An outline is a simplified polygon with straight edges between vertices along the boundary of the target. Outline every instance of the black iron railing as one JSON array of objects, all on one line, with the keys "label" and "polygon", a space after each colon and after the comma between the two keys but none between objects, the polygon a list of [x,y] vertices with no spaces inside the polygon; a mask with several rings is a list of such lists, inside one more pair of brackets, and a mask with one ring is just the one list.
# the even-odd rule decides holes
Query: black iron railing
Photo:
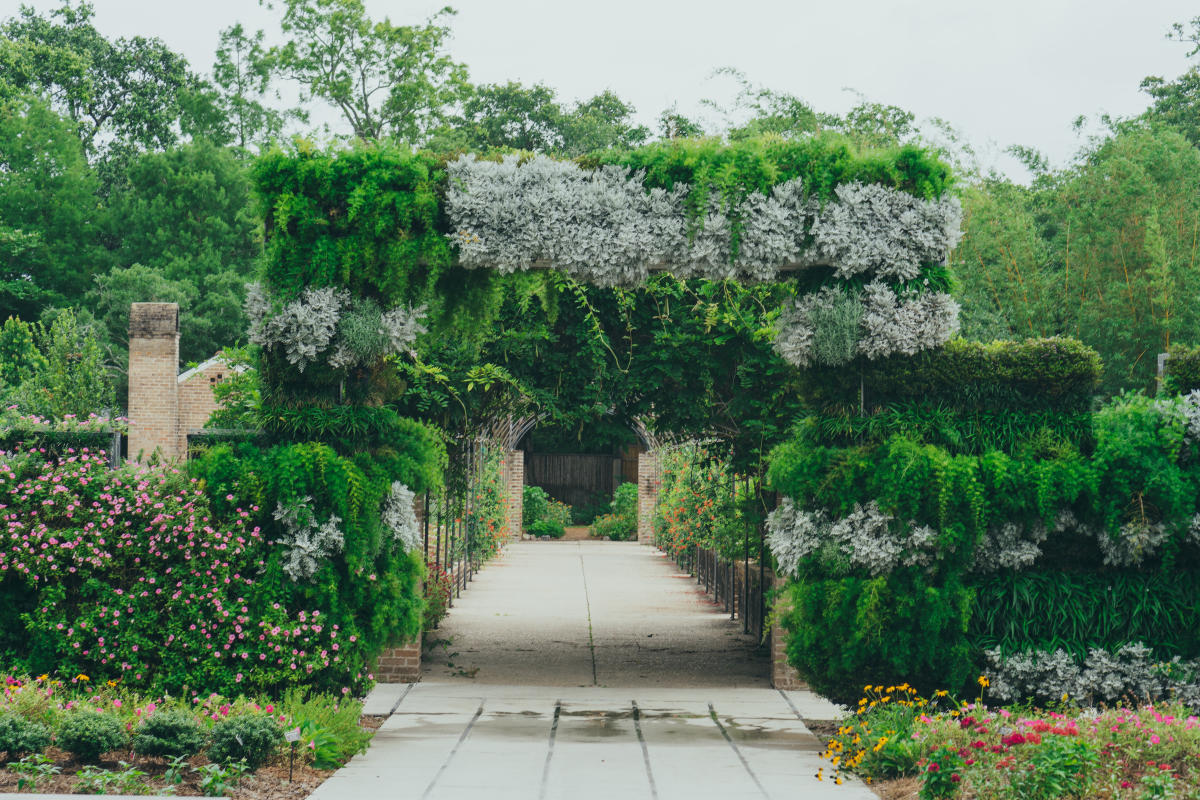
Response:
[{"label": "black iron railing", "polygon": [[721,604],[732,620],[742,620],[743,632],[754,636],[756,641],[763,641],[766,612],[766,593],[769,587],[765,572],[760,562],[747,559],[735,560],[725,558],[716,550],[693,546],[677,554],[675,560],[680,569],[695,577],[697,582],[716,603]]}]

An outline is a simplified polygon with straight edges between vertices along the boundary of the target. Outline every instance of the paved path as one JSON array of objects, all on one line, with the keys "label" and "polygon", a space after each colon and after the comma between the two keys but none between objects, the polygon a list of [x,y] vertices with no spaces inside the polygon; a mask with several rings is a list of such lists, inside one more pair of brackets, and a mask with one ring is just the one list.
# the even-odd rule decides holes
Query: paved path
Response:
[{"label": "paved path", "polygon": [[815,781],[821,746],[802,720],[833,718],[839,710],[808,692],[780,692],[767,687],[765,660],[732,622],[656,551],[630,543],[530,543],[515,544],[499,561],[487,566],[455,606],[439,634],[450,641],[419,684],[382,684],[368,697],[365,713],[389,715],[366,754],[357,757],[315,792],[311,800],[613,800],[741,800],[745,799],[876,800],[862,784],[833,785]]},{"label": "paved path", "polygon": [[512,544],[501,558],[485,567],[456,602],[446,621],[430,637],[438,643],[426,654],[425,679],[462,679],[467,677],[480,684],[567,686],[769,687],[769,660],[765,652],[701,592],[699,586],[656,549],[629,542],[553,542],[531,541]]}]

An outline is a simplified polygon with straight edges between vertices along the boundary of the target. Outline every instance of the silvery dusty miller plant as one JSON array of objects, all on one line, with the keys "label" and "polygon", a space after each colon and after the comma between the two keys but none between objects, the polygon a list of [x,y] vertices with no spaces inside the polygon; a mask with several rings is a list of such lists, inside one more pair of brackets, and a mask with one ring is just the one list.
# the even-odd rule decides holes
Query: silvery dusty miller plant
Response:
[{"label": "silvery dusty miller plant", "polygon": [[344,544],[344,532],[340,529],[341,519],[335,515],[319,525],[315,520],[309,506],[313,498],[306,496],[284,504],[281,500],[277,505],[273,517],[284,526],[287,535],[278,542],[287,548],[282,567],[285,573],[295,581],[308,580],[318,571],[327,557],[342,551]]},{"label": "silvery dusty miller plant", "polygon": [[381,511],[381,522],[392,534],[394,538],[403,548],[406,553],[420,549],[422,544],[420,527],[415,511],[414,504],[415,496],[412,490],[400,482],[393,482],[389,493],[384,499]]}]

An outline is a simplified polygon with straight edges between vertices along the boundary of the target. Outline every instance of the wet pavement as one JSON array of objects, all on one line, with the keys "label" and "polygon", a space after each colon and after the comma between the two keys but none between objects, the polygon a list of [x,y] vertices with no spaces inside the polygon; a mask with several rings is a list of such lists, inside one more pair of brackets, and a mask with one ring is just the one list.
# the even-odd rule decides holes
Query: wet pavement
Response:
[{"label": "wet pavement", "polygon": [[518,543],[480,573],[434,638],[443,640],[419,684],[380,684],[367,699],[364,713],[388,716],[366,753],[355,758],[312,795],[313,800],[419,799],[424,800],[574,800],[642,798],[649,800],[731,800],[775,798],[870,800],[876,795],[855,781],[838,786],[816,780],[821,744],[803,721],[836,719],[841,710],[807,691],[783,692],[768,688],[766,657],[747,636],[654,549],[626,543]]}]

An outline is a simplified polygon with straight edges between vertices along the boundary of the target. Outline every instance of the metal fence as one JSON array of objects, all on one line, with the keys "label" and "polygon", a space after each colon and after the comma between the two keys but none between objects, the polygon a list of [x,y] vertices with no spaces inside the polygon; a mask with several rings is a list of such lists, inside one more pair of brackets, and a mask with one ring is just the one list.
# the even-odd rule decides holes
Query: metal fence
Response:
[{"label": "metal fence", "polygon": [[696,577],[697,582],[716,603],[723,605],[731,620],[741,619],[744,633],[754,636],[756,641],[763,642],[766,613],[766,596],[770,583],[769,576],[761,559],[753,562],[748,558],[737,560],[725,559],[715,550],[694,546],[677,555],[675,561],[681,569]]}]

